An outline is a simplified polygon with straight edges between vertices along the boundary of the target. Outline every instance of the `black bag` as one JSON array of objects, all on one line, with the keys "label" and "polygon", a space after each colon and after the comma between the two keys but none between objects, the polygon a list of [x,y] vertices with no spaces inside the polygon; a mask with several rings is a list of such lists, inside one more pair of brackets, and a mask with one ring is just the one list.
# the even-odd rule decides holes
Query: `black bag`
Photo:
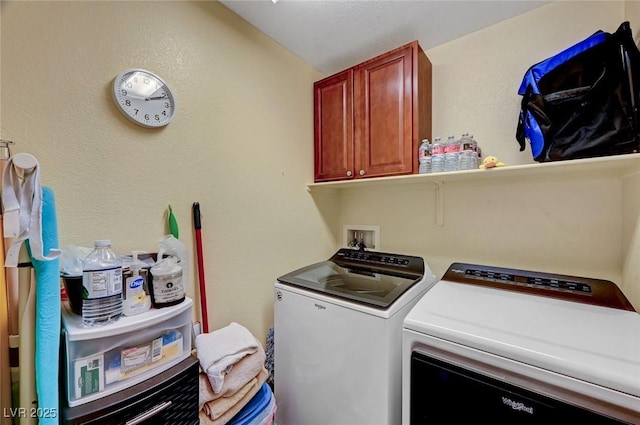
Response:
[{"label": "black bag", "polygon": [[639,122],[638,107],[640,84],[640,52],[633,39],[629,23],[624,21],[614,34],[598,31],[590,37],[554,56],[533,66],[526,72],[518,93],[523,96],[516,136],[522,152],[529,142],[534,160],[541,162],[631,153],[639,151]]}]

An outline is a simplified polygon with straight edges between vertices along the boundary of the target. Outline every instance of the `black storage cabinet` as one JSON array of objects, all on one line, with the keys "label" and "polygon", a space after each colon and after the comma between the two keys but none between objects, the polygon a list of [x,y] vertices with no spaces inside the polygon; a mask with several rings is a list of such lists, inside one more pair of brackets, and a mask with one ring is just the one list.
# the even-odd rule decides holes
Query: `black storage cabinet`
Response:
[{"label": "black storage cabinet", "polygon": [[[61,423],[67,425],[199,425],[199,373],[198,360],[192,356],[167,370],[145,381],[118,392],[88,403],[74,407],[69,407],[66,398],[61,397]],[[67,381],[61,378],[61,382]]]}]

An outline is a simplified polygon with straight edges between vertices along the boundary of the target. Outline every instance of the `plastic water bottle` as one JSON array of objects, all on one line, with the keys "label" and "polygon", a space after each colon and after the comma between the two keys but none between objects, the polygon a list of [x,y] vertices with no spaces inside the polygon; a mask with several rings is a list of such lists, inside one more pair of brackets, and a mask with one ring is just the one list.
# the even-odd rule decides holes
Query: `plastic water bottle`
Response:
[{"label": "plastic water bottle", "polygon": [[478,167],[481,163],[481,150],[477,142],[474,138],[473,134],[470,134],[469,136],[474,154],[475,165],[474,168],[478,168]]},{"label": "plastic water bottle", "polygon": [[442,141],[441,137],[435,137],[433,143],[431,147],[431,153],[432,171],[433,173],[442,172],[445,170],[445,151],[444,153],[445,146]]},{"label": "plastic water bottle", "polygon": [[83,295],[82,312],[82,321],[85,326],[93,326],[106,324],[116,321],[121,315],[123,311],[122,286],[122,265],[120,259],[112,249],[110,240],[95,240],[94,249],[83,261],[83,284],[85,291]]},{"label": "plastic water bottle", "polygon": [[456,140],[454,135],[450,135],[445,143],[445,163],[444,165],[445,171],[458,171],[458,166],[460,147],[459,140]]},{"label": "plastic water bottle", "polygon": [[431,152],[431,147],[428,139],[423,139],[421,144],[418,149],[419,170],[419,174],[426,174],[432,172]]},{"label": "plastic water bottle", "polygon": [[463,133],[460,142],[461,150],[459,156],[459,170],[468,170],[477,168],[477,162],[474,149],[472,145],[472,140],[469,135],[469,133]]}]

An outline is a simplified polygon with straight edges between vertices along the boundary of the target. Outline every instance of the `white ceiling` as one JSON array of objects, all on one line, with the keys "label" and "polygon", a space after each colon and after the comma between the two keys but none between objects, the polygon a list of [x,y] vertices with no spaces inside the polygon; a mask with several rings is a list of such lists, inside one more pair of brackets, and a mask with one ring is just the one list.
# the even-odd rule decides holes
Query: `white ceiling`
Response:
[{"label": "white ceiling", "polygon": [[422,48],[426,50],[551,2],[549,1],[527,0],[279,0],[275,3],[271,0],[221,0],[220,2],[320,72],[327,76],[411,41],[418,40]]}]

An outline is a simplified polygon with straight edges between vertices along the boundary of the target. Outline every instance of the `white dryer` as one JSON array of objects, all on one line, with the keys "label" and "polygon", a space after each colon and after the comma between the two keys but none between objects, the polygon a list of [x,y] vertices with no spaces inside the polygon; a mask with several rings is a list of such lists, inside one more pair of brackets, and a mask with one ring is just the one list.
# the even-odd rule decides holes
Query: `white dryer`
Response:
[{"label": "white dryer", "polygon": [[422,258],[404,255],[341,249],[330,259],[303,268],[280,277],[275,285],[274,326],[274,384],[277,403],[276,420],[277,425],[384,425],[399,424],[401,419],[401,349],[403,320],[408,311],[435,282],[435,277]]},{"label": "white dryer", "polygon": [[451,266],[440,281],[415,305],[405,319],[403,335],[403,424],[489,423],[494,424],[640,424],[640,316],[617,287],[610,281],[521,270],[457,263]]}]

